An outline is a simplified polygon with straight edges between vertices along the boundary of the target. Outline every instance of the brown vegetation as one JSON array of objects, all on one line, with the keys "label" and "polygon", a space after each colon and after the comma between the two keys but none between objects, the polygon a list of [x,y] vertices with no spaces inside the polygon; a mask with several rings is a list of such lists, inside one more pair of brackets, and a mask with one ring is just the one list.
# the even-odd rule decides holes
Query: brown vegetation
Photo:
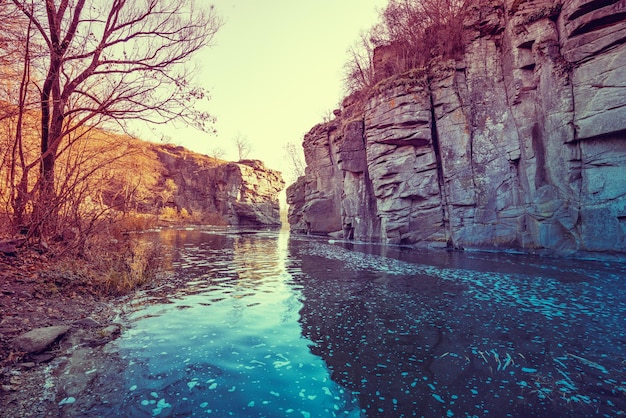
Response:
[{"label": "brown vegetation", "polygon": [[[109,135],[104,140],[101,129],[125,128],[125,122],[132,119],[162,124],[173,119],[181,119],[199,128],[210,129],[213,118],[195,105],[208,98],[203,90],[190,84],[185,64],[193,54],[208,44],[221,24],[211,7],[195,10],[193,1],[182,4],[175,0],[155,0],[98,2],[90,0],[46,1],[11,0],[2,2],[3,25],[0,31],[0,101],[0,140],[2,144],[2,209],[9,220],[9,232],[24,234],[24,244],[46,245],[70,232],[84,240],[99,227],[99,223],[110,211],[102,202],[104,195],[114,193],[108,200],[123,201],[139,191],[137,184],[114,177],[119,164],[128,164],[139,151],[126,135]],[[104,184],[115,187],[97,187]]]},{"label": "brown vegetation", "polygon": [[[462,54],[464,42],[462,37],[464,20],[470,7],[477,4],[481,0],[390,0],[389,4],[380,12],[379,22],[367,32],[361,34],[359,40],[349,51],[350,55],[345,67],[345,86],[349,93],[369,88],[383,78],[426,65],[434,56],[442,56],[448,58],[457,58]],[[382,72],[376,75],[375,69]]]},{"label": "brown vegetation", "polygon": [[161,123],[177,118],[204,130],[211,130],[213,118],[198,106],[208,98],[203,90],[192,85],[185,65],[193,54],[210,43],[221,23],[210,6],[193,9],[194,2],[171,0],[113,0],[104,2],[92,0],[0,0],[0,193],[0,384],[10,383],[7,368],[22,359],[25,353],[12,352],[11,339],[30,328],[71,322],[84,317],[107,317],[111,310],[103,307],[110,296],[125,294],[152,279],[165,261],[160,245],[137,239],[130,231],[150,228],[165,216],[170,220],[187,220],[190,214],[167,207],[176,186],[164,180],[155,145],[146,144],[126,134],[129,119]]}]

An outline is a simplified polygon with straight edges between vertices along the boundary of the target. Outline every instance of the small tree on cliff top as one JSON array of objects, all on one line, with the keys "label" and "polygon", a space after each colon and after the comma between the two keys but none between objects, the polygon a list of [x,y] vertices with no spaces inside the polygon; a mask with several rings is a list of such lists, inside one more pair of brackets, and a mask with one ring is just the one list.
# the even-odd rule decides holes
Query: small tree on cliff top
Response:
[{"label": "small tree on cliff top", "polygon": [[361,31],[358,39],[348,50],[349,57],[344,66],[344,85],[348,93],[360,90],[374,83],[373,55],[375,46],[373,43],[370,32],[365,31]]},{"label": "small tree on cliff top", "polygon": [[[73,138],[81,139],[83,135],[73,135],[81,130],[114,122],[123,128],[126,120],[141,120],[153,123],[165,123],[174,119],[181,119],[201,129],[209,129],[213,118],[207,113],[196,110],[197,103],[208,98],[205,91],[190,84],[190,74],[184,65],[199,50],[209,44],[221,24],[212,7],[196,8],[194,1],[167,0],[0,0],[1,8],[11,7],[23,15],[30,31],[22,73],[28,75],[24,90],[35,88],[40,114],[40,139],[39,156],[34,164],[39,164],[37,185],[32,192],[23,191],[24,198],[32,199],[31,231],[35,223],[41,231],[50,220],[54,219],[60,193],[55,177],[55,165],[60,154],[71,148]],[[34,49],[43,50],[45,54],[28,54]],[[27,110],[23,102],[21,112]]]},{"label": "small tree on cliff top", "polygon": [[237,152],[239,161],[246,159],[249,155],[252,150],[252,146],[248,138],[240,133],[238,133],[233,140],[235,147],[237,148]]},{"label": "small tree on cliff top", "polygon": [[297,145],[293,142],[289,142],[284,145],[284,154],[286,162],[289,168],[289,172],[285,173],[287,183],[293,183],[300,177],[305,175],[305,170],[306,164],[303,153],[302,147]]},{"label": "small tree on cliff top", "polygon": [[479,3],[480,0],[390,0],[387,6],[380,11],[378,24],[371,28],[365,37],[362,33],[359,42],[349,50],[350,56],[346,65],[346,86],[350,92],[371,85],[375,80],[373,68],[373,50],[377,47],[393,45],[398,56],[394,71],[399,72],[422,65],[434,56],[457,57],[463,50],[463,41],[462,37],[463,21],[471,5]]}]

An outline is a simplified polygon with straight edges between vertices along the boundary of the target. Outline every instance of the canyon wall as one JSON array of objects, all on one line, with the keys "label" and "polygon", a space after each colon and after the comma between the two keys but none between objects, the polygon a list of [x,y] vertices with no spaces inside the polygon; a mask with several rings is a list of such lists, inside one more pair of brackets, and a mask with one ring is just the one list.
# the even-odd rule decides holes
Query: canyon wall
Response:
[{"label": "canyon wall", "polygon": [[345,99],[336,119],[313,128],[305,137],[303,144],[307,166],[305,175],[287,190],[291,231],[333,235],[349,239],[390,243],[461,248],[517,249],[527,251],[551,251],[561,254],[626,253],[626,2],[622,0],[487,0],[472,8],[464,25],[466,48],[461,60],[435,60],[426,67],[386,78],[383,51],[378,51],[375,69],[380,82],[368,91]]},{"label": "canyon wall", "polygon": [[174,212],[188,217],[191,222],[222,225],[260,227],[269,226],[276,227],[281,225],[279,201],[279,193],[285,185],[280,172],[266,168],[260,160],[244,160],[237,162],[227,162],[189,151],[182,147],[148,144],[144,151],[149,158],[142,159],[147,162],[136,170],[143,176],[136,184],[134,193],[128,200],[128,209],[143,213],[163,213]]}]

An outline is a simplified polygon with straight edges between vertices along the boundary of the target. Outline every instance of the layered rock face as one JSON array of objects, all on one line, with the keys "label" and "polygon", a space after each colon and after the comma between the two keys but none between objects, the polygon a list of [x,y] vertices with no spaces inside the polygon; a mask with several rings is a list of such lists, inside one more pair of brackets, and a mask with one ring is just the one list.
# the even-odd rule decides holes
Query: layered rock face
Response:
[{"label": "layered rock face", "polygon": [[344,100],[341,116],[329,123],[316,126],[305,136],[303,144],[307,163],[306,175],[288,189],[291,230],[322,234],[337,233],[346,238],[408,244],[479,248],[550,250],[562,253],[626,252],[626,60],[626,2],[617,0],[595,1],[490,0],[473,8],[465,22],[466,47],[462,59],[431,62],[427,69],[414,70],[382,80],[364,98]]},{"label": "layered rock face", "polygon": [[279,192],[285,187],[280,172],[266,168],[260,160],[243,160],[237,163],[229,163],[217,161],[212,158],[190,152],[181,147],[161,146],[155,148],[156,155],[162,166],[158,174],[159,192],[154,194],[162,198],[154,200],[153,205],[184,209],[195,218],[209,222],[237,226],[280,226]]}]

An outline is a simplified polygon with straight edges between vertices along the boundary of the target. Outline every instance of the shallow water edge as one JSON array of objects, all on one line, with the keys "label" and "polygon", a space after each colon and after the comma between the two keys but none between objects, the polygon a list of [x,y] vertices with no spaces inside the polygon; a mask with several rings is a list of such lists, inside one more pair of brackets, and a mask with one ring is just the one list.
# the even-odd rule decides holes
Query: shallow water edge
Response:
[{"label": "shallow water edge", "polygon": [[[110,415],[139,416],[434,416],[615,416],[626,410],[626,337],[622,326],[626,310],[625,267],[618,263],[477,252],[424,252],[411,249],[292,236],[278,231],[262,231],[194,228],[145,233],[145,238],[167,244],[171,277],[160,288],[138,294],[123,307],[124,330],[120,338],[102,348],[70,360],[57,373],[68,378],[56,397],[63,416]],[[77,376],[89,376],[87,384],[76,383]]]}]

